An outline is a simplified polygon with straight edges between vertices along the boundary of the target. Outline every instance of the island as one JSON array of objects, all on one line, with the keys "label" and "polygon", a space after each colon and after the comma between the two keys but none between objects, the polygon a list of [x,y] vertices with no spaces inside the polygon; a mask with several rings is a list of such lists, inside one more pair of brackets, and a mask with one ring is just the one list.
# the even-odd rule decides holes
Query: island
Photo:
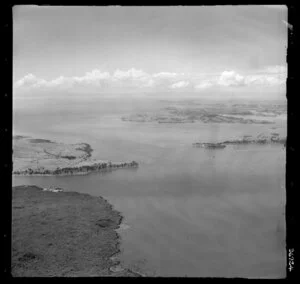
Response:
[{"label": "island", "polygon": [[256,104],[242,104],[220,103],[221,104],[214,103],[208,104],[192,102],[193,101],[181,101],[179,102],[162,102],[168,105],[152,112],[132,113],[120,118],[125,122],[152,123],[193,123],[197,122],[208,123],[223,123],[256,124],[274,124],[274,119],[281,117],[286,117],[286,104],[268,104],[264,105]]},{"label": "island", "polygon": [[223,149],[227,146],[222,143],[193,143],[193,146],[198,147],[210,149]]},{"label": "island", "polygon": [[228,145],[233,144],[231,145],[242,144],[284,144],[285,146],[286,142],[286,137],[282,137],[277,133],[271,133],[270,135],[264,134],[260,134],[255,137],[253,137],[250,135],[246,135],[239,139],[225,140],[227,141],[222,142],[223,144]]},{"label": "island", "polygon": [[216,149],[223,149],[228,145],[235,145],[256,144],[282,144],[286,147],[286,138],[279,135],[279,133],[271,133],[270,135],[264,134],[260,134],[255,137],[254,137],[250,135],[245,135],[241,138],[236,139],[226,140],[222,142],[210,143],[204,143],[198,142],[191,144],[195,147],[199,148]]},{"label": "island", "polygon": [[13,136],[13,175],[84,175],[93,172],[104,171],[122,168],[137,168],[139,164],[135,161],[121,162],[115,162],[91,159],[93,149],[86,143],[68,144],[55,142],[50,140],[33,138],[26,136],[15,135],[17,136]]},{"label": "island", "polygon": [[118,257],[120,250],[120,238],[118,233],[123,217],[103,198],[75,192],[66,192],[62,190],[47,190],[34,186],[18,186],[12,188],[12,254],[11,273],[13,277],[97,277],[101,276],[114,277],[139,277],[143,275],[123,267]]}]

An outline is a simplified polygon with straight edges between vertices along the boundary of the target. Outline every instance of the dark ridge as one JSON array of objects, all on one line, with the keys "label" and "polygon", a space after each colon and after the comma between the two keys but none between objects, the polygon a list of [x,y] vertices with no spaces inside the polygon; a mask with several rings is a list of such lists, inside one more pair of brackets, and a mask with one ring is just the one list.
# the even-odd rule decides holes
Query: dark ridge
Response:
[{"label": "dark ridge", "polygon": [[108,169],[125,168],[134,167],[134,168],[138,167],[138,163],[135,161],[131,162],[116,163],[116,164],[110,162],[106,163],[107,162],[99,163],[95,163],[91,165],[79,166],[72,167],[56,168],[55,170],[41,169],[35,169],[29,168],[25,170],[17,171],[13,171],[13,174],[18,175],[67,175],[84,174],[88,174],[88,173],[100,171]]},{"label": "dark ridge", "polygon": [[67,159],[72,160],[76,159],[76,156],[73,156],[69,155],[71,156],[65,155],[67,156],[61,156],[59,157]]},{"label": "dark ridge", "polygon": [[91,155],[91,154],[93,151],[92,147],[88,144],[86,143],[82,143],[83,147],[79,147],[75,149],[78,150],[83,151],[87,154],[87,158],[92,156]]},{"label": "dark ridge", "polygon": [[[116,211],[108,201],[102,197],[96,197],[86,194],[65,191],[57,193],[45,191],[35,186],[20,186],[12,188],[12,203],[13,207],[12,214],[12,259],[11,272],[13,277],[74,277],[79,276],[83,277],[116,276],[141,276],[136,273],[123,267],[118,271],[114,272],[112,268],[115,264],[109,257],[120,253],[120,237],[115,229],[119,228],[123,218],[120,212]],[[17,210],[13,209],[21,204],[25,206]]]},{"label": "dark ridge", "polygon": [[19,139],[28,138],[29,136],[15,135],[14,134],[13,139]]},{"label": "dark ridge", "polygon": [[30,142],[33,143],[55,143],[53,141],[45,139],[30,139]]}]

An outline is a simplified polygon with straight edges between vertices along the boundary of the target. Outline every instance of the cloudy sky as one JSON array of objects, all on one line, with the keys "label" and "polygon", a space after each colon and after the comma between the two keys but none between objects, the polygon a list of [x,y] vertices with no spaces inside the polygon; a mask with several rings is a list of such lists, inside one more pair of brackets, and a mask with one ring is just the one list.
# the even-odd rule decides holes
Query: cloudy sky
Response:
[{"label": "cloudy sky", "polygon": [[61,90],[103,93],[122,92],[165,92],[201,94],[205,92],[235,92],[241,94],[258,94],[262,96],[284,94],[286,77],[287,19],[287,8],[283,6],[235,6],[161,7],[77,7],[15,6],[13,10],[13,43],[14,93],[39,92],[46,90],[53,92]]}]

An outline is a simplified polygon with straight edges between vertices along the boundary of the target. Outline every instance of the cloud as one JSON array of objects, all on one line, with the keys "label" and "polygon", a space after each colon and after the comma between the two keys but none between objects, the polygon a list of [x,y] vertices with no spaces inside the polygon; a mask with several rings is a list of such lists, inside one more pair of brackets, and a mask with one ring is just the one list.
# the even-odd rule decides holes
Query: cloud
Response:
[{"label": "cloud", "polygon": [[152,75],[155,78],[175,78],[179,76],[183,76],[184,74],[185,73],[180,73],[164,72],[158,72],[160,73],[156,73]]},{"label": "cloud", "polygon": [[95,81],[96,80],[101,80],[110,79],[110,77],[111,77],[109,72],[102,72],[99,70],[95,69],[90,72],[87,72],[83,78],[85,80]]},{"label": "cloud", "polygon": [[277,76],[261,75],[250,75],[245,78],[245,84],[249,86],[250,85],[255,85],[268,86],[273,85],[273,86],[277,85],[281,85],[285,83],[286,81],[286,79]]},{"label": "cloud", "polygon": [[272,86],[285,84],[287,73],[287,67],[282,65],[276,65],[272,66],[267,66],[264,68],[256,70],[249,74],[241,74],[233,70],[226,70],[218,74],[214,74],[213,77],[209,74],[193,74],[169,72],[162,72],[150,74],[142,70],[132,68],[128,70],[122,70],[118,69],[111,73],[97,69],[87,72],[82,76],[67,77],[63,76],[58,77],[51,80],[47,80],[38,77],[33,74],[28,74],[19,80],[14,84],[14,88],[18,89],[47,88],[69,89],[81,87],[95,89],[96,91],[103,90],[115,90],[125,88],[135,90],[142,88],[146,90],[156,90],[181,89],[191,85],[196,90],[204,89],[216,86],[223,88],[231,87],[264,86]]},{"label": "cloud", "polygon": [[209,81],[204,81],[199,84],[195,85],[195,89],[205,89],[210,87],[214,85],[213,82]]},{"label": "cloud", "polygon": [[115,79],[120,79],[118,80],[127,79],[139,79],[150,76],[147,73],[142,70],[138,70],[133,68],[130,69],[126,71],[123,71],[118,69],[114,72],[113,77]]},{"label": "cloud", "polygon": [[39,78],[34,75],[30,73],[25,76],[18,81],[16,82],[15,86],[18,87],[26,87],[30,86],[31,87],[35,87],[39,85],[45,84],[47,82],[43,79]]},{"label": "cloud", "polygon": [[114,72],[111,78],[111,83],[116,83],[120,86],[129,87],[135,87],[139,88],[146,87],[152,87],[155,83],[151,75],[147,73],[142,70],[134,69],[136,68],[132,68],[126,71],[125,71],[118,69]]},{"label": "cloud", "polygon": [[276,74],[282,73],[286,74],[287,72],[287,67],[285,66],[280,65],[276,65],[274,66],[268,66],[265,68],[264,68],[263,72],[267,73]]},{"label": "cloud", "polygon": [[178,82],[171,85],[170,84],[170,88],[174,89],[183,88],[187,87],[189,84],[189,82],[185,81],[180,81]]},{"label": "cloud", "polygon": [[89,86],[119,88],[123,87],[142,88],[148,88],[156,86],[167,86],[184,74],[182,73],[161,72],[153,74],[149,74],[142,70],[132,68],[128,70],[123,70],[117,69],[111,74],[108,72],[95,69],[89,72],[86,72],[83,76],[69,77],[61,76],[52,80],[47,81],[43,79],[39,78],[32,74],[26,75],[14,84],[14,88],[34,88],[38,87],[43,88],[68,88],[75,87],[79,85]]},{"label": "cloud", "polygon": [[245,84],[245,78],[239,74],[234,71],[226,71],[222,72],[219,78],[217,83],[222,86],[240,86]]},{"label": "cloud", "polygon": [[223,86],[227,87],[232,86],[249,86],[253,85],[270,86],[281,85],[285,83],[287,75],[287,70],[286,66],[278,65],[268,66],[261,70],[257,70],[254,74],[242,75],[234,71],[223,71],[218,79],[217,84]]},{"label": "cloud", "polygon": [[285,84],[287,76],[287,67],[282,65],[276,65],[272,66],[268,66],[257,72],[257,74],[253,74],[249,75],[245,78],[245,83],[248,85],[261,85],[270,86],[281,85]]}]

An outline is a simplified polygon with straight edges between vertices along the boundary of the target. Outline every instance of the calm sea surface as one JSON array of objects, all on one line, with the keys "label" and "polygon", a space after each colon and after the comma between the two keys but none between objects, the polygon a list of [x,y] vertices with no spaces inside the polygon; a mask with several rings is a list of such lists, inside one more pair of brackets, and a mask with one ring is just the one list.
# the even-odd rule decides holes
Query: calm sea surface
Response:
[{"label": "calm sea surface", "polygon": [[137,111],[154,110],[162,106],[162,102],[146,101],[96,100],[89,102],[74,99],[69,101],[52,102],[52,100],[27,104],[14,102],[14,133],[69,143],[86,142],[92,144],[94,158],[116,161],[135,160],[140,164],[139,169],[123,169],[105,173],[91,174],[87,176],[57,177],[14,177],[13,181],[14,185],[33,184],[40,186],[54,185],[62,187],[66,190],[82,192],[107,198],[123,215],[126,226],[120,232],[122,239],[122,252],[120,257],[126,266],[149,275],[170,276],[263,277],[284,277],[286,264],[284,207],[285,203],[285,148],[275,145],[228,146],[222,150],[209,150],[191,147],[194,142],[211,142],[234,138],[243,135],[257,135],[274,126],[273,132],[286,134],[286,121],[279,118],[275,125],[215,124],[194,123],[186,124],[167,124],[124,122],[119,117]]}]

